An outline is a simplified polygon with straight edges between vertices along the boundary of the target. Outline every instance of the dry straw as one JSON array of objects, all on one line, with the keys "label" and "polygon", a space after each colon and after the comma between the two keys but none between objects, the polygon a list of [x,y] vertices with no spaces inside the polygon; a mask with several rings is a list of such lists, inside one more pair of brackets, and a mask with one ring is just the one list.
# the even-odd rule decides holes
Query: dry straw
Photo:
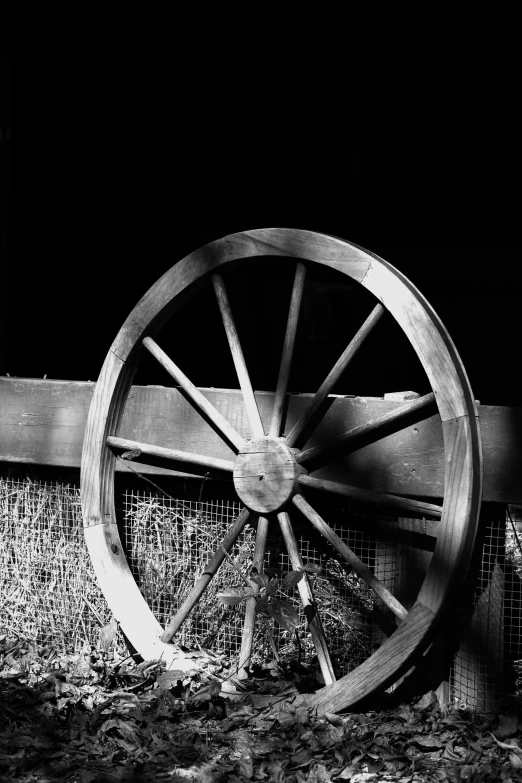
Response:
[{"label": "dry straw", "polygon": [[[8,477],[0,478],[0,632],[24,636],[43,646],[50,645],[72,652],[98,644],[100,628],[111,621],[111,614],[97,584],[83,538],[79,489],[76,485]],[[133,488],[122,493],[117,503],[122,536],[132,570],[143,594],[160,622],[165,624],[185,598],[241,508],[235,502],[219,500],[201,502],[143,493]],[[371,622],[373,600],[366,586],[352,574],[347,574],[327,550],[319,550],[302,537],[303,560],[321,565],[321,573],[312,577],[312,586],[339,673],[352,669],[371,653],[377,638]],[[176,641],[192,649],[198,645],[234,656],[240,651],[243,607],[219,607],[215,593],[225,588],[242,585],[251,567],[255,529],[248,526],[201,600],[180,631]],[[314,653],[302,618],[299,647],[293,635],[276,627],[274,635],[281,655],[295,657],[300,645],[303,662],[310,662]],[[291,568],[276,531],[266,565],[281,576]],[[367,561],[375,552],[375,544],[367,533],[363,539],[344,530],[347,540]],[[264,622],[259,624],[254,648],[260,661],[272,656]],[[294,601],[298,596],[296,592],[279,595]]]}]

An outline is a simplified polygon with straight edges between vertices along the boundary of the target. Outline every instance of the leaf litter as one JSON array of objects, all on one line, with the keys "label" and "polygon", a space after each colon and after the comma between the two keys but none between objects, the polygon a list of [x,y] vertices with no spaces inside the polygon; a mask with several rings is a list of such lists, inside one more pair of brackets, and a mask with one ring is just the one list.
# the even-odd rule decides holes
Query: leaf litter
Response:
[{"label": "leaf litter", "polygon": [[[393,704],[391,699],[370,711],[318,716],[307,706],[306,695],[321,685],[300,664],[275,662],[264,668],[255,668],[247,680],[237,680],[228,660],[203,649],[180,654],[180,668],[167,671],[159,660],[137,663],[110,650],[112,629],[108,627],[97,652],[87,647],[82,654],[63,654],[49,647],[41,648],[25,640],[0,637],[0,780],[87,783],[189,781],[204,783],[259,781],[282,783],[378,782],[417,783],[425,781],[487,783],[491,781],[522,782],[522,722],[514,705],[509,713],[483,717],[464,710],[442,708],[432,691],[413,704]],[[197,666],[187,672],[186,658],[197,660]]]}]

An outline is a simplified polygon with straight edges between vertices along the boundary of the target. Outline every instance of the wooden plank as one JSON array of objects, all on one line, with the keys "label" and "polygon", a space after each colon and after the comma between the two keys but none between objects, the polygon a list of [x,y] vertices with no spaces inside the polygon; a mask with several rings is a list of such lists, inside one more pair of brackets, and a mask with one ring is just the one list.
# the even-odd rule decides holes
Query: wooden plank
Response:
[{"label": "wooden plank", "polygon": [[[86,420],[95,384],[90,382],[9,378],[0,379],[0,461],[36,464],[79,468]],[[348,483],[373,491],[416,497],[441,498],[444,485],[444,469],[442,427],[438,415],[427,419],[366,447],[314,473],[315,478]],[[236,456],[176,388],[134,386],[131,391],[128,405],[118,436],[232,461]],[[484,481],[483,500],[492,502],[522,503],[522,408],[478,405],[484,461]],[[330,397],[328,411],[306,446],[312,446],[388,412],[405,403],[377,398]],[[242,437],[249,438],[250,430],[240,390],[205,389],[204,394]],[[291,395],[286,430],[290,429],[304,410],[312,395]],[[270,421],[273,393],[255,392],[262,419]],[[169,470],[140,465],[141,472],[167,475]],[[119,463],[118,470],[131,470],[128,466]]]},{"label": "wooden plank", "polygon": [[244,441],[224,417],[209,403],[208,398],[197,389],[191,381],[151,337],[147,337],[143,340],[143,344],[176,381],[190,400],[209,421],[222,437],[238,451],[244,446]]}]

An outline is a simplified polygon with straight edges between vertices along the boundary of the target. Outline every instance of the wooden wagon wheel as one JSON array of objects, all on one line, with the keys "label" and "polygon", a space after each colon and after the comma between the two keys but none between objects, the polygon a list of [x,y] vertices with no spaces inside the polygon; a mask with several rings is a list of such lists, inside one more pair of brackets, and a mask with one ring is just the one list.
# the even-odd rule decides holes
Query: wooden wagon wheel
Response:
[{"label": "wooden wagon wheel", "polygon": [[[167,664],[175,658],[175,647],[170,643],[184,618],[195,604],[250,518],[258,518],[254,566],[262,570],[269,518],[278,520],[294,570],[302,565],[288,510],[297,507],[380,597],[397,618],[397,628],[373,655],[349,674],[336,682],[319,613],[311,611],[309,625],[326,685],[309,700],[321,711],[338,711],[393,683],[429,643],[431,634],[467,564],[476,529],[481,495],[481,448],[475,402],[460,358],[442,323],[421,294],[401,273],[381,258],[345,241],[313,232],[288,229],[262,229],[230,235],[206,245],[177,263],[146,293],[125,322],[108,353],[95,389],[86,428],[81,471],[81,492],[86,541],[102,591],[128,639],[145,659],[163,658]],[[117,453],[132,449],[187,465],[230,473],[238,496],[245,506],[183,606],[166,628],[162,628],[149,609],[128,567],[117,528],[114,495],[114,472]],[[392,503],[403,509],[434,516],[441,515],[440,530],[431,563],[413,608],[408,612],[340,539],[305,498],[309,487],[352,497]],[[393,316],[412,345],[428,377],[433,392],[375,420],[337,436],[334,441],[306,448],[308,436],[324,411],[323,402],[363,341],[386,310]],[[363,286],[376,297],[376,304],[291,430],[282,436],[284,406],[306,270],[313,263],[337,270]],[[445,457],[445,485],[443,506],[376,494],[347,485],[314,478],[306,468],[326,463],[337,448],[354,449],[375,441],[412,420],[430,415],[436,403],[441,418]],[[280,263],[293,265],[295,274],[281,364],[270,423],[262,423],[250,381],[222,274],[262,256],[280,256]],[[239,380],[252,436],[245,439],[216,409],[154,340],[159,331],[181,304],[204,285],[213,286]],[[135,370],[143,355],[152,354],[182,389],[184,394],[238,456],[233,462],[123,439],[117,435]],[[247,606],[241,661],[247,660],[251,651],[255,598]],[[309,583],[303,578],[298,585],[303,605],[313,604]]]}]

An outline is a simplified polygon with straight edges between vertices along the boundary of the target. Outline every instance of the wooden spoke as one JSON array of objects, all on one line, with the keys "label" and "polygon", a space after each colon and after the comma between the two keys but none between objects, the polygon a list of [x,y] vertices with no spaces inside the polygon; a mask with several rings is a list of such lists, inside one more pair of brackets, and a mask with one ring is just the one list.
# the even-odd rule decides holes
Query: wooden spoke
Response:
[{"label": "wooden spoke", "polygon": [[[239,664],[238,675],[241,679],[247,676],[247,670],[250,664],[256,615],[256,598],[252,597],[247,600],[246,605],[241,648],[239,659]],[[264,567],[264,558],[265,554],[269,523],[267,517],[259,516],[252,567],[257,569],[258,573],[263,573]],[[259,584],[254,584],[252,588],[255,596],[259,591]]]},{"label": "wooden spoke", "polygon": [[313,464],[315,468],[327,462],[337,454],[342,453],[346,454],[375,442],[408,426],[432,415],[436,410],[435,394],[431,393],[405,404],[371,421],[353,428],[341,434],[327,443],[318,445],[302,451],[296,457],[297,462],[309,466]]},{"label": "wooden spoke", "polygon": [[127,452],[139,452],[132,456],[139,459],[141,454],[182,463],[185,465],[198,466],[221,471],[232,472],[234,468],[234,462],[232,461],[211,457],[154,445],[137,441],[111,436],[107,437],[107,445],[111,448]]},{"label": "wooden spoke", "polygon": [[297,494],[293,497],[292,502],[328,541],[353,569],[373,590],[400,621],[405,618],[408,612],[393,595],[359,558],[355,554],[337,535],[332,529],[301,495]]},{"label": "wooden spoke", "polygon": [[178,611],[166,627],[161,637],[162,642],[171,642],[174,636],[186,618],[190,613],[201,597],[212,579],[225,559],[228,553],[250,519],[250,512],[244,509],[230,528],[218,548],[214,556],[207,564],[202,574]]},{"label": "wooden spoke", "polygon": [[338,360],[314,396],[305,412],[295,424],[285,440],[290,447],[301,445],[306,442],[315,424],[325,400],[345,369],[375,325],[384,313],[384,309],[381,304],[377,304]]},{"label": "wooden spoke", "polygon": [[[330,684],[336,681],[324,631],[306,573],[297,585],[304,608],[309,607],[313,615],[307,622],[311,633],[323,678],[326,684]],[[280,512],[277,516],[293,570],[302,570],[303,566],[296,539],[291,525],[290,518],[287,512]]]},{"label": "wooden spoke", "polygon": [[207,417],[224,440],[233,447],[234,451],[239,452],[246,442],[189,379],[152,338],[146,337],[143,341],[144,346],[158,361],[176,381],[187,395],[192,403]]},{"label": "wooden spoke", "polygon": [[265,434],[254,393],[251,383],[231,309],[223,278],[216,274],[211,277],[222,318],[243,397],[249,421],[254,437],[261,437]]},{"label": "wooden spoke", "polygon": [[296,269],[291,299],[286,331],[275,396],[269,435],[273,437],[279,437],[281,433],[281,428],[285,396],[286,396],[294,348],[298,322],[304,288],[306,269],[303,264],[298,263]]},{"label": "wooden spoke", "polygon": [[351,498],[355,500],[395,507],[418,514],[440,518],[444,507],[435,504],[419,501],[409,498],[365,489],[341,483],[319,479],[302,474],[298,478],[298,483],[303,486],[325,491]]}]

